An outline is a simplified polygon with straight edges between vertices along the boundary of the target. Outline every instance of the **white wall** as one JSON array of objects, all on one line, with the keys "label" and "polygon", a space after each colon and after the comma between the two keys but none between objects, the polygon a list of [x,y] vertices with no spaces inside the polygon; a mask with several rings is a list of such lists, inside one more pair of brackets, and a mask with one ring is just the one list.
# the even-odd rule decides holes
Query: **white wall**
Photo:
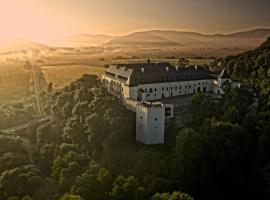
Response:
[{"label": "white wall", "polygon": [[204,80],[184,81],[180,82],[162,83],[145,84],[141,85],[138,86],[138,90],[141,89],[145,91],[146,91],[147,95],[146,96],[146,100],[153,100],[160,99],[164,97],[179,96],[185,94],[189,94],[194,93],[194,89],[196,93],[199,87],[202,92],[204,88],[205,88],[207,92],[212,91],[213,89],[213,81],[214,80],[210,79],[208,80]]},{"label": "white wall", "polygon": [[147,116],[147,110],[141,109],[137,107],[136,110],[136,141],[141,141],[139,142],[145,143],[147,140],[148,125],[146,124],[148,123]]},{"label": "white wall", "polygon": [[121,84],[121,91],[124,98],[129,98],[134,100],[138,100],[137,99],[139,95],[139,91],[141,90],[145,91],[146,101],[153,100],[155,100],[163,98],[167,98],[173,96],[180,96],[186,94],[191,94],[195,92],[198,92],[199,87],[201,92],[202,91],[206,88],[206,92],[213,91],[215,92],[215,88],[213,86],[215,81],[211,79],[207,80],[200,80],[186,81],[176,82],[162,83],[142,84],[134,87],[130,87],[126,85],[125,85],[121,82],[110,77],[104,76],[103,79],[108,81],[108,85],[106,86],[109,91],[110,91],[110,84],[112,81]]},{"label": "white wall", "polygon": [[136,111],[136,140],[141,142],[145,144],[160,144],[164,143],[164,138],[165,118],[165,110],[163,107],[153,108],[143,108],[139,106]]}]

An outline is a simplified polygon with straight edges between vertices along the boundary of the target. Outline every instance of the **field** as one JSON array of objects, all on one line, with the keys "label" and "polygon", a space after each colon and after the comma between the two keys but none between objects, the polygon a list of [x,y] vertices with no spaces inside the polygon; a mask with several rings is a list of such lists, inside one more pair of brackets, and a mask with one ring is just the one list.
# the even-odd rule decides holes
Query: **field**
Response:
[{"label": "field", "polygon": [[[48,83],[52,82],[53,86],[58,89],[63,87],[75,80],[79,78],[84,74],[94,74],[100,76],[105,69],[104,66],[108,66],[109,64],[130,63],[143,63],[147,62],[148,56],[142,56],[137,59],[133,58],[129,59],[125,57],[133,57],[129,54],[115,53],[111,54],[106,52],[86,53],[82,51],[74,50],[70,51],[59,49],[61,50],[51,50],[42,52],[38,63],[41,69],[40,74],[37,75],[42,89],[46,88],[46,82]],[[8,55],[0,55],[0,103],[7,102],[11,100],[17,100],[29,96],[32,92],[31,73],[24,68],[25,62],[25,54],[12,54]],[[179,59],[171,59],[159,58],[155,56],[150,57],[151,62],[169,62],[174,65],[177,65]],[[212,61],[209,59],[189,59],[190,64],[194,64],[198,65],[203,64],[208,64]]]},{"label": "field", "polygon": [[96,66],[80,65],[65,65],[61,66],[41,66],[41,69],[44,75],[47,82],[47,83],[52,82],[52,83],[55,88],[61,88],[67,85],[73,81],[79,78],[84,74],[94,74],[100,76],[105,69],[106,68]]},{"label": "field", "polygon": [[[143,63],[147,62],[147,59],[122,59],[118,60],[112,60],[111,62],[116,64],[119,63]],[[193,65],[200,65],[209,64],[214,60],[210,59],[188,59],[190,64]],[[178,63],[178,59],[151,59],[151,62],[168,62],[174,65],[177,65]]]},{"label": "field", "polygon": [[30,87],[29,74],[24,68],[24,62],[18,62],[8,61],[4,58],[0,56],[0,103],[1,103],[12,100],[17,100],[24,97],[28,96]]},{"label": "field", "polygon": [[[67,85],[73,81],[79,78],[84,74],[94,74],[100,76],[105,69],[103,65],[122,63],[143,63],[147,62],[147,59],[118,59],[106,58],[101,61],[101,57],[94,57],[82,55],[79,55],[75,57],[72,55],[68,56],[66,55],[58,56],[54,55],[54,56],[47,57],[45,62],[46,64],[41,66],[41,69],[47,82],[47,83],[52,82],[53,86],[58,89],[63,87]],[[195,65],[204,64],[208,64],[213,60],[207,59],[189,59],[190,64],[197,64]],[[151,59],[151,62],[169,62],[176,65],[179,59]]]}]

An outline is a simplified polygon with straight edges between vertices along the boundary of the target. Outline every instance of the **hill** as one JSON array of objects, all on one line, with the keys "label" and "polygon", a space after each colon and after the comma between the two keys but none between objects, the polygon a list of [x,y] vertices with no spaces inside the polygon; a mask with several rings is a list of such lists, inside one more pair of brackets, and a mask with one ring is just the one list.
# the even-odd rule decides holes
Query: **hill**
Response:
[{"label": "hill", "polygon": [[261,79],[270,78],[270,37],[258,47],[253,50],[249,51],[233,56],[229,56],[222,61],[222,66],[225,66],[228,70],[234,77],[241,78],[248,78]]},{"label": "hill", "polygon": [[164,37],[161,33],[161,35],[156,34],[156,32],[152,31],[146,31],[144,32],[137,32],[126,35],[113,38],[112,39],[110,42],[106,43],[107,46],[134,46],[142,46],[147,45],[147,46],[151,45],[168,46],[174,45],[175,46],[181,45],[181,44],[169,37]]},{"label": "hill", "polygon": [[113,37],[114,36],[111,36],[103,34],[77,34],[79,35],[74,35],[66,38],[59,42],[67,46],[75,46],[73,47],[80,46],[99,46],[104,44],[110,41]]},{"label": "hill", "polygon": [[110,46],[125,46],[130,45],[134,46],[151,45],[153,44],[162,46],[167,45],[172,45],[190,47],[199,47],[197,46],[217,48],[224,47],[254,47],[258,45],[267,38],[270,34],[270,29],[254,29],[254,30],[229,34],[218,34],[208,35],[195,32],[168,31],[156,30],[137,32],[122,36],[113,38],[105,45]]},{"label": "hill", "polygon": [[24,50],[26,51],[34,49],[43,50],[48,50],[49,48],[49,47],[43,44],[30,41],[24,40],[14,39],[10,39],[8,40],[4,40],[0,42],[0,53],[6,52],[9,51],[20,51]]}]

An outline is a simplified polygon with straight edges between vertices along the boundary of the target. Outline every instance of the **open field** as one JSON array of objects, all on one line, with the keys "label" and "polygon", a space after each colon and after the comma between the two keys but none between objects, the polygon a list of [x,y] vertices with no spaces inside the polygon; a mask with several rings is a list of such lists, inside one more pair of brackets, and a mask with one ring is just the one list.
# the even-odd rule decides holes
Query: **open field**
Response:
[{"label": "open field", "polygon": [[14,62],[10,61],[6,61],[5,58],[1,57],[0,60],[0,102],[2,103],[6,101],[15,100],[25,97],[29,94],[30,83],[29,78],[29,72],[27,72],[24,68],[24,63]]},{"label": "open field", "polygon": [[[113,60],[110,62],[114,64],[125,63],[143,63],[147,62],[147,59],[122,59],[118,60]],[[200,65],[209,64],[214,60],[210,59],[188,59],[190,64],[193,65]],[[177,65],[178,63],[178,59],[159,59],[153,58],[155,59],[151,59],[151,62],[168,62],[174,65]]]},{"label": "open field", "polygon": [[106,68],[96,66],[80,65],[64,65],[62,66],[41,66],[41,69],[44,75],[47,82],[52,82],[54,87],[59,88],[61,88],[67,85],[73,81],[79,78],[84,74],[94,74],[100,76],[105,69]]}]

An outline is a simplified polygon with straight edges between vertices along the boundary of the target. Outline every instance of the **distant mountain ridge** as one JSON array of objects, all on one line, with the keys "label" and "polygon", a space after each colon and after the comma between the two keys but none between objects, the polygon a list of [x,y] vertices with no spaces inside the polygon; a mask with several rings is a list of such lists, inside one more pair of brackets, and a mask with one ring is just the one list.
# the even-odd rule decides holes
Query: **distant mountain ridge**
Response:
[{"label": "distant mountain ridge", "polygon": [[[221,56],[232,55],[253,49],[258,46],[270,36],[270,29],[264,28],[257,29],[227,34],[204,34],[196,32],[192,32],[171,30],[151,30],[135,32],[119,36],[112,36],[104,34],[81,34],[75,35],[56,41],[47,46],[39,43],[21,40],[17,40],[4,44],[0,42],[0,52],[12,50],[21,50],[38,49],[42,50],[51,48],[49,46],[58,47],[91,47],[89,46],[98,47],[108,47],[109,50],[117,48],[117,52],[128,52],[135,55],[139,52],[143,55],[145,51],[151,52],[155,54],[162,51],[167,53],[168,56],[171,53],[194,56]],[[151,51],[153,49],[156,51]]]},{"label": "distant mountain ridge", "polygon": [[137,45],[158,44],[158,43],[162,44],[166,44],[166,43],[183,46],[198,45],[222,46],[226,46],[226,44],[230,45],[236,43],[237,45],[237,40],[245,40],[243,44],[247,43],[246,39],[250,39],[253,41],[250,41],[252,46],[256,46],[264,40],[270,35],[270,29],[256,29],[248,31],[240,32],[228,34],[214,34],[210,35],[194,32],[171,31],[169,30],[165,31],[161,30],[153,30],[137,32],[113,38],[107,43],[105,45],[111,46],[112,45],[122,46],[131,45]]},{"label": "distant mountain ridge", "polygon": [[26,40],[14,39],[7,39],[9,40],[1,41],[0,44],[0,52],[12,51],[16,51],[27,50],[25,51],[36,49],[43,50],[47,50],[51,47],[49,47],[43,44]]},{"label": "distant mountain ridge", "polygon": [[67,38],[62,41],[64,42],[66,41],[68,43],[80,46],[80,45],[91,44],[93,46],[97,46],[102,45],[110,41],[113,37],[114,36],[111,36],[103,34],[77,34],[79,35],[74,35]]}]

